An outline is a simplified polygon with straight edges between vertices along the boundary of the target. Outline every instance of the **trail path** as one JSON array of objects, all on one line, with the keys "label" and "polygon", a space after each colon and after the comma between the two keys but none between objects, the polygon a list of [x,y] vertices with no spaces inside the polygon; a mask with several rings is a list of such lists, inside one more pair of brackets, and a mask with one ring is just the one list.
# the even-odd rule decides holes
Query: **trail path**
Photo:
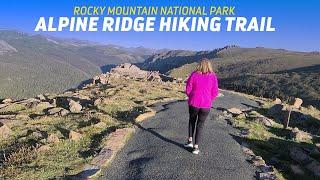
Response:
[{"label": "trail path", "polygon": [[202,143],[200,145],[200,155],[194,155],[187,149],[182,146],[186,140],[188,123],[188,112],[187,103],[183,101],[166,104],[155,107],[158,112],[156,116],[142,123],[137,125],[137,131],[122,150],[118,154],[101,179],[119,180],[132,179],[177,179],[181,180],[192,179],[209,179],[242,180],[255,179],[255,168],[247,162],[239,144],[233,139],[232,134],[237,131],[225,122],[219,115],[222,107],[224,109],[233,107],[244,108],[248,106],[257,106],[256,103],[244,97],[228,92],[223,92],[224,96],[217,99],[205,124]]}]

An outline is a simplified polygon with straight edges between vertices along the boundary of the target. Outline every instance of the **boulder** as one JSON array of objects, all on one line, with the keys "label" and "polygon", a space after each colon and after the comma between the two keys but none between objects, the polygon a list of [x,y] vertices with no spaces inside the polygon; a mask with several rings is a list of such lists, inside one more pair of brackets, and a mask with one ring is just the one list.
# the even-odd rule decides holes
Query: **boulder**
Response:
[{"label": "boulder", "polygon": [[58,143],[60,140],[57,134],[50,134],[47,139],[47,142],[50,143]]},{"label": "boulder", "polygon": [[242,114],[242,111],[239,109],[235,108],[231,108],[226,110],[228,111],[228,112],[234,115],[238,115]]},{"label": "boulder", "polygon": [[63,110],[63,108],[57,107],[53,108],[52,108],[45,110],[47,112],[44,112],[48,115],[54,115],[58,113]]},{"label": "boulder", "polygon": [[299,175],[304,175],[304,172],[299,165],[292,165],[290,166],[293,173]]},{"label": "boulder", "polygon": [[48,151],[52,148],[48,145],[42,145],[44,146],[40,146],[37,150],[39,152],[43,152]]},{"label": "boulder", "polygon": [[13,100],[9,98],[5,99],[3,99],[2,102],[3,103],[5,104],[13,102]]},{"label": "boulder", "polygon": [[47,98],[42,94],[38,95],[37,94],[37,98],[42,101],[46,101]]},{"label": "boulder", "polygon": [[80,103],[75,101],[71,99],[70,101],[69,99],[69,110],[73,113],[77,113],[81,112],[82,108],[81,104]]},{"label": "boulder", "polygon": [[265,164],[265,162],[261,156],[254,156],[252,159],[252,163],[256,166],[266,165]]},{"label": "boulder", "polygon": [[11,129],[6,125],[4,123],[0,122],[0,138],[6,138],[10,137],[13,133]]},{"label": "boulder", "polygon": [[256,120],[260,122],[266,126],[268,127],[272,127],[275,123],[273,120],[263,116],[259,116],[261,117],[257,117]]},{"label": "boulder", "polygon": [[299,109],[301,106],[303,102],[303,100],[299,98],[293,98],[295,99],[291,100],[289,104],[294,108]]},{"label": "boulder", "polygon": [[273,102],[273,104],[281,104],[283,102],[278,98],[276,98]]},{"label": "boulder", "polygon": [[293,137],[296,141],[301,142],[306,142],[312,139],[312,136],[308,133],[300,130],[296,127],[292,129],[292,135],[291,133],[292,139]]},{"label": "boulder", "polygon": [[74,131],[70,131],[69,134],[69,139],[74,141],[78,141],[82,138],[82,134],[78,133]]}]

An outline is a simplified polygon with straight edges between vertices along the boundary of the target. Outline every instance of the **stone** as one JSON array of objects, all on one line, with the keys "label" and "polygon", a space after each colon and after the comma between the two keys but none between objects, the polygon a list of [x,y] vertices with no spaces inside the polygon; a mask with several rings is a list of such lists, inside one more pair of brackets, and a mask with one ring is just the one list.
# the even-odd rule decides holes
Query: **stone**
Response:
[{"label": "stone", "polygon": [[255,156],[254,152],[250,149],[246,147],[242,146],[242,149],[245,154],[249,156]]},{"label": "stone", "polygon": [[258,174],[258,179],[261,180],[275,180],[276,178],[275,174],[274,173],[266,172],[261,172],[259,173]]},{"label": "stone", "polygon": [[6,125],[1,122],[0,123],[0,138],[6,138],[10,137],[13,133],[11,129]]},{"label": "stone", "polygon": [[312,139],[312,136],[308,133],[300,130],[296,127],[292,129],[292,134],[291,134],[294,139],[299,142],[306,142]]},{"label": "stone", "polygon": [[42,101],[45,101],[47,98],[42,94],[38,95],[37,94],[37,98]]},{"label": "stone", "polygon": [[299,109],[301,106],[303,102],[303,100],[299,98],[295,98],[291,101],[290,102],[289,104],[294,108]]},{"label": "stone", "polygon": [[95,123],[94,127],[100,128],[104,128],[108,125],[107,124],[103,122],[100,122],[96,124]]},{"label": "stone", "polygon": [[50,134],[47,139],[47,142],[50,143],[58,143],[60,140],[57,134]]},{"label": "stone", "polygon": [[228,112],[233,114],[234,115],[238,115],[242,114],[242,111],[240,109],[236,108],[231,108],[226,110],[228,111]]},{"label": "stone", "polygon": [[218,96],[216,97],[223,97],[225,96],[221,93],[218,93]]},{"label": "stone", "polygon": [[304,175],[305,173],[304,172],[299,165],[290,165],[291,169],[294,174],[300,175]]},{"label": "stone", "polygon": [[37,131],[36,131],[32,133],[32,136],[36,138],[37,139],[42,139],[43,137],[42,133]]},{"label": "stone", "polygon": [[272,127],[275,123],[274,121],[266,117],[262,116],[259,117],[255,119],[260,122],[266,126],[268,127]]},{"label": "stone", "polygon": [[246,114],[245,113],[241,113],[241,114],[236,117],[242,119],[246,118]]},{"label": "stone", "polygon": [[42,145],[44,146],[40,146],[37,150],[39,152],[43,152],[48,151],[52,148],[48,145]]},{"label": "stone", "polygon": [[316,143],[315,145],[319,150],[320,148],[320,143]]},{"label": "stone", "polygon": [[74,141],[78,141],[82,138],[82,134],[78,133],[74,131],[70,131],[69,134],[69,139]]},{"label": "stone", "polygon": [[108,137],[108,139],[105,146],[104,146],[99,154],[95,157],[93,159],[91,163],[92,165],[96,165],[102,167],[106,165],[112,158],[125,144],[127,137],[134,132],[134,128],[124,128],[122,129],[118,129],[114,132],[111,133]]},{"label": "stone", "polygon": [[273,104],[281,104],[283,102],[278,98],[276,98],[273,102]]},{"label": "stone", "polygon": [[71,112],[65,109],[62,109],[58,114],[61,116],[66,116]]},{"label": "stone", "polygon": [[61,110],[62,112],[63,108],[57,107],[56,108],[52,108],[45,110],[47,115],[53,115],[58,114]]},{"label": "stone", "polygon": [[70,100],[69,103],[69,110],[73,113],[77,113],[81,112],[82,108],[81,104],[80,103],[73,100]]},{"label": "stone", "polygon": [[148,111],[144,113],[139,115],[140,116],[137,116],[135,120],[136,122],[140,122],[144,120],[152,117],[155,116],[156,112],[156,111],[152,109],[147,107],[146,110]]},{"label": "stone", "polygon": [[25,114],[17,114],[15,118],[21,120],[29,120],[30,118],[30,116]]},{"label": "stone", "polygon": [[9,98],[5,99],[4,100],[3,98],[2,103],[6,104],[14,102],[13,101],[13,100]]},{"label": "stone", "polygon": [[252,160],[252,163],[256,166],[266,165],[265,164],[265,162],[261,156],[254,156]]}]

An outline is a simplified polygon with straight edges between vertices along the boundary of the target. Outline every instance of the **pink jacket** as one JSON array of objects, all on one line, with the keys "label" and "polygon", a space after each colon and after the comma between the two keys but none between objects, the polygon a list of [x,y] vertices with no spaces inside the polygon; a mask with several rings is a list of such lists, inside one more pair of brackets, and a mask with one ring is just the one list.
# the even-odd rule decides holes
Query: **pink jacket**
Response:
[{"label": "pink jacket", "polygon": [[217,96],[219,91],[218,88],[218,80],[215,74],[214,73],[202,74],[201,74],[197,72],[193,72],[189,77],[187,81],[186,88],[186,93],[188,97],[188,104],[194,107],[201,108],[211,108],[213,102]]}]

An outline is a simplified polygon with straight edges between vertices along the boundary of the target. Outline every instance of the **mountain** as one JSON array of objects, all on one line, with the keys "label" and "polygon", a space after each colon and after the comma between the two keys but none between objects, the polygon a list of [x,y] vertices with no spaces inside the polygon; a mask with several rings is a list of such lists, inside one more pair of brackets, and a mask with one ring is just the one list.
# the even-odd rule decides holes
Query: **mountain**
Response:
[{"label": "mountain", "polygon": [[142,47],[130,48],[112,45],[104,45],[92,42],[73,39],[62,39],[53,37],[38,35],[32,35],[20,32],[7,30],[0,30],[0,98],[8,97],[19,98],[33,96],[45,92],[59,92],[75,86],[93,76],[107,71],[115,65],[128,62],[133,63],[141,62],[151,55],[157,52],[162,52],[162,50],[159,51]]},{"label": "mountain", "polygon": [[228,46],[210,51],[202,51],[198,52],[186,51],[171,51],[151,56],[145,62],[139,65],[144,69],[151,70],[157,70],[175,77],[185,78],[196,68],[196,62],[205,57],[211,60],[216,73],[218,74],[220,80],[219,84],[221,88],[229,89],[251,94],[273,98],[278,97],[284,100],[287,100],[292,97],[299,97],[304,99],[305,104],[311,104],[320,107],[320,74],[320,56],[319,52],[298,52],[281,49],[272,49],[260,47],[254,48],[243,48],[236,46]]}]

